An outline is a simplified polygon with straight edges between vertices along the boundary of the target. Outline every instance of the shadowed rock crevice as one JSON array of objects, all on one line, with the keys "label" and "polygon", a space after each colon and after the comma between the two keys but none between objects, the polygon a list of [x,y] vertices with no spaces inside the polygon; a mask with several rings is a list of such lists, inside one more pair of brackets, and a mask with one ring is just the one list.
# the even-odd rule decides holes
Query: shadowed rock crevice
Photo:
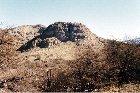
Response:
[{"label": "shadowed rock crevice", "polygon": [[89,34],[92,34],[90,30],[84,25],[80,23],[63,22],[62,22],[55,22],[55,23],[50,25],[45,29],[41,32],[43,33],[41,34],[38,36],[37,36],[31,40],[29,41],[18,49],[16,50],[21,51],[23,51],[28,50],[34,47],[46,48],[52,46],[52,45],[56,45],[61,42],[66,42],[68,41],[77,42],[77,41],[88,37]]}]

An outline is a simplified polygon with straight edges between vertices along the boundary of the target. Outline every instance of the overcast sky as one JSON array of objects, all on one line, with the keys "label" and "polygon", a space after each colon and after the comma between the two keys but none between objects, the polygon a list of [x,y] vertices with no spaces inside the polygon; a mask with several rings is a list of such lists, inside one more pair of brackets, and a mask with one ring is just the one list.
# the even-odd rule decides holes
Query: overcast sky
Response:
[{"label": "overcast sky", "polygon": [[[125,35],[132,37],[140,37],[140,0],[0,0],[0,22],[3,22],[5,26],[8,25],[17,25],[15,26],[24,25],[29,25],[42,24],[46,26],[55,22],[59,21],[72,22],[76,22],[85,24],[92,32],[101,37],[105,38],[109,38],[114,37],[118,39],[122,39]],[[0,23],[1,28],[3,24]]]}]

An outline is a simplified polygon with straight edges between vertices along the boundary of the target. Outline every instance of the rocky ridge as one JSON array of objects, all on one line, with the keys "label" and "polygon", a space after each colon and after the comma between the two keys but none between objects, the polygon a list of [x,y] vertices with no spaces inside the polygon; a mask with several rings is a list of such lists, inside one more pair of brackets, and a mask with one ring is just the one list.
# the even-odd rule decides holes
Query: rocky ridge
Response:
[{"label": "rocky ridge", "polygon": [[50,25],[45,29],[41,32],[43,33],[38,36],[37,36],[31,40],[29,41],[18,49],[18,51],[23,51],[28,50],[35,47],[45,48],[48,47],[59,44],[59,43],[64,42],[70,41],[72,42],[76,42],[78,46],[79,45],[85,45],[85,46],[90,44],[98,46],[102,46],[99,37],[94,34],[84,25],[80,23],[63,22],[55,22],[55,23]]}]

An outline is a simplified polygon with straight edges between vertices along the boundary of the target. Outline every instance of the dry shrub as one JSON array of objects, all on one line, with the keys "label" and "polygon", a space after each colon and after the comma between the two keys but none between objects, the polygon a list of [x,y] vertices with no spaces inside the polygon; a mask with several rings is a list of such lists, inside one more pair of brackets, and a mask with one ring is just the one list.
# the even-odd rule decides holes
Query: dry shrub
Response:
[{"label": "dry shrub", "polygon": [[125,83],[134,82],[134,83],[138,83],[140,79],[140,73],[139,75],[140,69],[140,53],[139,46],[135,45],[137,44],[132,44],[120,42],[118,42],[114,40],[112,41],[110,40],[105,46],[104,50],[103,50],[106,56],[105,59],[101,59],[101,54],[99,54],[91,49],[90,49],[83,54],[80,55],[82,56],[74,61],[67,62],[68,68],[57,69],[54,71],[57,71],[56,77],[52,77],[51,82],[49,89],[45,86],[49,85],[46,83],[49,81],[45,80],[43,82],[44,86],[42,87],[46,87],[41,91],[52,91],[50,92],[59,91],[73,91],[82,92],[86,90],[89,91],[93,91],[96,89],[102,89],[105,87],[109,89],[109,87],[113,85],[117,85],[119,86]]},{"label": "dry shrub", "polygon": [[114,76],[110,79],[112,79],[112,81],[117,82],[115,83],[119,86],[123,84],[124,83],[136,82],[135,83],[139,82],[140,78],[139,79],[140,75],[140,54],[139,50],[140,52],[140,47],[134,43],[132,42],[126,43],[120,42],[113,40],[112,41],[110,40],[106,45],[104,50],[106,55],[106,62],[110,64],[113,64],[111,65],[110,66],[110,76]]},{"label": "dry shrub", "polygon": [[14,41],[13,43],[15,37],[10,36],[7,31],[9,30],[3,30],[5,31],[0,31],[0,66],[4,68],[5,67],[7,67],[7,65],[15,61],[14,58],[17,54],[16,55],[16,50],[14,46],[15,46]]},{"label": "dry shrub", "polygon": [[88,91],[92,91],[97,88],[98,89],[105,86],[108,86],[110,81],[109,80],[107,74],[107,73],[109,70],[109,66],[105,63],[103,59],[100,59],[100,54],[95,53],[93,50],[90,49],[83,54],[81,54],[81,57],[73,61],[67,62],[68,68],[56,69],[55,72],[57,72],[56,77],[52,77],[50,87],[48,87],[48,83],[47,85],[48,79],[43,81],[42,85],[44,85],[42,91],[49,91],[53,92],[58,91],[67,91],[82,92],[86,90]]},{"label": "dry shrub", "polygon": [[[8,30],[1,30],[0,33],[0,68],[1,72],[9,71],[10,67],[11,68],[13,68],[13,65],[16,60],[15,59],[16,54],[17,56],[16,50],[14,46],[14,42],[13,42],[15,37],[13,37],[8,34]],[[13,86],[13,83],[8,84],[10,83],[8,82],[15,82],[11,80],[13,79],[14,79],[14,77],[11,79],[11,78],[6,80],[8,81],[6,82],[5,82],[1,80],[0,81],[1,81],[0,86],[1,84],[0,88],[2,88],[5,86],[3,85],[7,83],[8,85],[7,84],[8,89],[12,90],[11,86]],[[8,72],[8,74],[6,74],[5,75],[6,78],[10,78],[8,77],[6,77],[6,75],[8,76],[9,75],[12,73]],[[1,77],[1,78],[4,77],[4,75],[2,72]],[[12,77],[12,76],[13,75],[9,76]]]},{"label": "dry shrub", "polygon": [[[103,88],[112,84],[120,85],[124,83],[134,82],[135,83],[139,82],[140,78],[140,64],[140,47],[133,43],[128,43],[118,42],[114,40],[110,41],[105,45],[104,52],[106,56],[106,59],[102,59],[100,54],[97,53],[90,48],[83,54],[81,54],[81,57],[73,61],[68,62],[64,60],[56,60],[54,61],[59,61],[61,68],[56,68],[51,72],[52,71],[48,72],[51,73],[50,76],[46,76],[45,73],[40,70],[41,67],[35,67],[39,73],[38,75],[44,74],[42,78],[42,76],[37,76],[42,80],[36,81],[35,80],[35,76],[31,78],[30,79],[29,75],[24,76],[24,78],[18,78],[14,77],[10,80],[7,82],[9,87],[11,91],[19,91],[20,89],[15,90],[15,86],[19,84],[20,84],[22,90],[26,87],[23,85],[34,86],[30,88],[36,88],[36,90],[47,92],[52,91],[50,92],[61,91],[73,91],[82,92],[86,90],[91,91],[95,90],[93,89],[98,89]],[[16,60],[14,59],[17,54],[14,45],[13,40],[14,42],[14,37],[10,36],[6,31],[0,31],[0,69],[4,69],[8,66],[10,67]],[[22,84],[23,81],[24,83],[24,79],[27,83],[29,83],[30,80],[31,82],[35,81],[35,83],[28,84]],[[3,81],[0,85],[1,88],[4,87]],[[27,70],[27,74],[29,74],[29,69],[25,69]],[[31,72],[32,72],[36,71],[31,69],[30,68]],[[63,67],[62,65],[68,65]],[[34,69],[32,64],[31,67]],[[27,86],[27,90],[29,90]],[[18,81],[20,80],[21,82]],[[15,82],[17,83],[12,83]]]}]

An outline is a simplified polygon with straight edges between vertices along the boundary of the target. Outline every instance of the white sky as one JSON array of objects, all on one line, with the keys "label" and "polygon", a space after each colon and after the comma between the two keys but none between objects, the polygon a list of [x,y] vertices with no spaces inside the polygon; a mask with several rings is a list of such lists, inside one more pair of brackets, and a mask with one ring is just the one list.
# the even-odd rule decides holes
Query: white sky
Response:
[{"label": "white sky", "polygon": [[[0,22],[2,22],[6,25],[17,25],[15,26],[24,25],[30,25],[41,24],[47,26],[53,23],[58,21],[71,22],[77,22],[85,24],[92,32],[101,37],[105,38],[109,38],[114,37],[118,39],[122,39],[125,35],[132,37],[140,37],[140,0],[0,0]],[[1,28],[3,26],[1,25],[0,25]]]}]

